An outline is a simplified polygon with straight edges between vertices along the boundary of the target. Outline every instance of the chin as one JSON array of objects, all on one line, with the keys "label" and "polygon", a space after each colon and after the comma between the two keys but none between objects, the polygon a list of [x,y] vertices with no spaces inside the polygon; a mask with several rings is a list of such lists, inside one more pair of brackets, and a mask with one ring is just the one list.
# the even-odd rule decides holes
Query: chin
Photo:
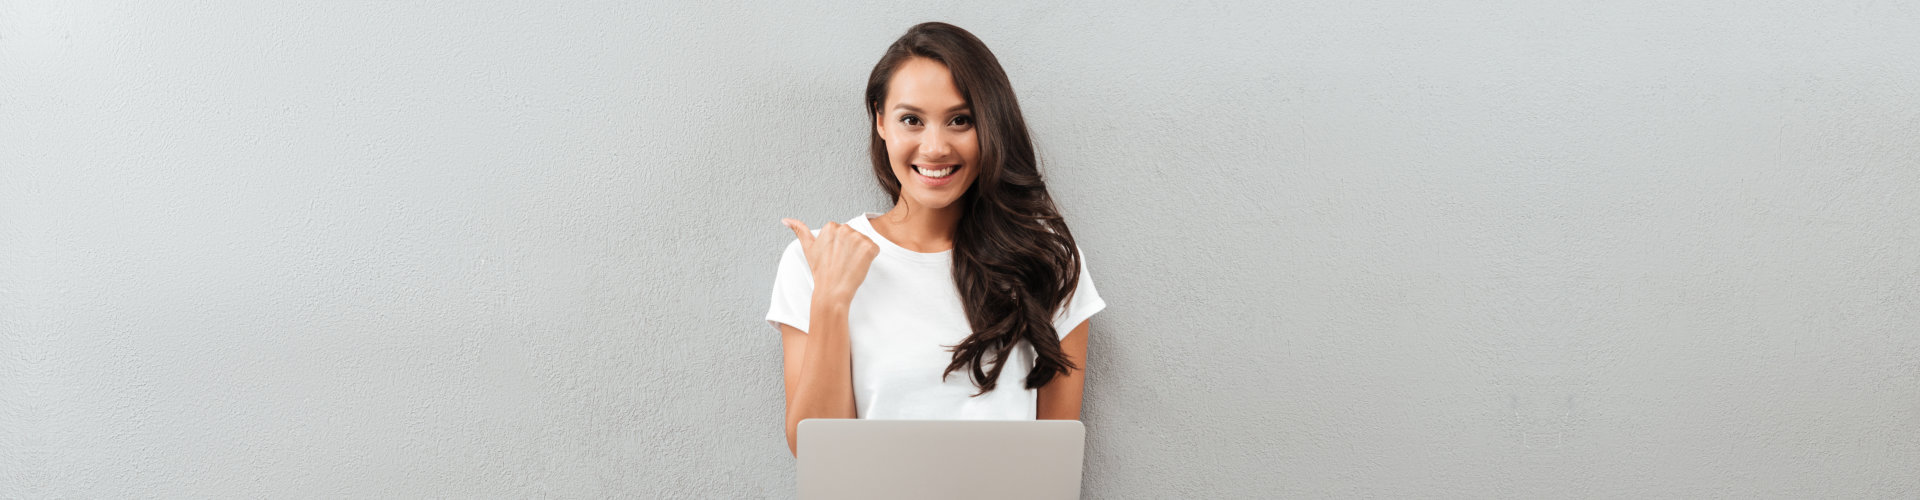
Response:
[{"label": "chin", "polygon": [[923,198],[915,198],[918,207],[923,207],[937,210],[944,209],[957,203],[958,199],[946,200],[930,200]]}]

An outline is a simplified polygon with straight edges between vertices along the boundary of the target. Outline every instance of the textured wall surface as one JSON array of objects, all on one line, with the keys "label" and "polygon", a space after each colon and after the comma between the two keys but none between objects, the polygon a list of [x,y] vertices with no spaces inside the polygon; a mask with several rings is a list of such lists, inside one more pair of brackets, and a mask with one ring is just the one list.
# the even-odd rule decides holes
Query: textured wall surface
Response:
[{"label": "textured wall surface", "polygon": [[762,321],[777,256],[791,237],[780,216],[817,224],[887,208],[867,169],[859,87],[884,46],[915,21],[949,20],[981,35],[1007,67],[1039,143],[1046,173],[1110,306],[1093,320],[1085,488],[1088,498],[1343,497],[1900,497],[1920,496],[1920,11],[1911,2],[1225,2],[871,5],[661,6],[646,2],[0,2],[0,497],[790,497],[795,477],[782,433],[779,335]]}]

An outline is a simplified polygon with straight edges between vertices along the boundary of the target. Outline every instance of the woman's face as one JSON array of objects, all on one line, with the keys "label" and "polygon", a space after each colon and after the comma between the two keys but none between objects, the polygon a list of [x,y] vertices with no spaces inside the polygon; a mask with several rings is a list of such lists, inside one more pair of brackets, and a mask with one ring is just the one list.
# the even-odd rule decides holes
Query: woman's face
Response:
[{"label": "woman's face", "polygon": [[979,150],[972,112],[958,91],[946,65],[931,59],[916,57],[904,61],[891,77],[882,110],[877,116],[876,129],[886,146],[893,173],[901,182],[901,201],[915,207],[942,209],[956,202],[972,184],[977,174],[976,161]]}]

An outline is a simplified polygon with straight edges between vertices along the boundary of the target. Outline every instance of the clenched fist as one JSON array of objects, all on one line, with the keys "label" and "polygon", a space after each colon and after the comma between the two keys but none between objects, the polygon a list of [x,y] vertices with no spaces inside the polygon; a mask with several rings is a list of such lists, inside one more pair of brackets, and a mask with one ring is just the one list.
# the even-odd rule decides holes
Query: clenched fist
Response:
[{"label": "clenched fist", "polygon": [[793,230],[801,245],[812,274],[815,297],[846,303],[850,302],[855,292],[864,281],[872,262],[879,252],[879,246],[866,236],[846,225],[828,221],[816,236],[802,223],[793,219],[781,219],[785,224]]}]

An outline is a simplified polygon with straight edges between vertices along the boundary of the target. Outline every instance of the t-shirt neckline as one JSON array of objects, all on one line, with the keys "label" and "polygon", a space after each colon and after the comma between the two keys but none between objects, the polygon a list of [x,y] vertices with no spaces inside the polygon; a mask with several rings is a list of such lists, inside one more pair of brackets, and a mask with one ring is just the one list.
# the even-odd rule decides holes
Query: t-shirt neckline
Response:
[{"label": "t-shirt neckline", "polygon": [[871,224],[870,219],[884,214],[872,212],[865,212],[853,221],[857,229],[863,229],[881,248],[883,253],[893,255],[902,259],[919,263],[932,264],[941,264],[950,262],[952,249],[929,253],[913,251],[900,246],[889,240],[878,232]]}]

